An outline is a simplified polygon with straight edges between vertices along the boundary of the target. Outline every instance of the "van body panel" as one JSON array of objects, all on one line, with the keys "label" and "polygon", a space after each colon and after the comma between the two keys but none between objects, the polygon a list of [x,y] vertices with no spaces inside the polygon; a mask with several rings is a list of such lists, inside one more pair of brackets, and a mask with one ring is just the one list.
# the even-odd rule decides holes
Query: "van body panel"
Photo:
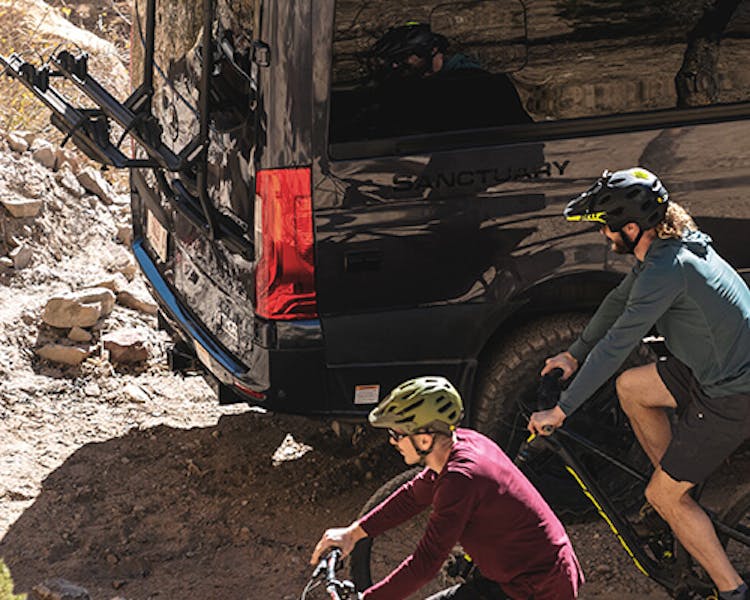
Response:
[{"label": "van body panel", "polygon": [[[613,254],[595,227],[566,223],[560,214],[566,203],[604,170],[640,165],[657,173],[675,200],[688,208],[701,228],[713,237],[717,250],[747,278],[750,270],[745,234],[750,214],[750,105],[741,73],[733,69],[750,22],[750,4],[742,2],[729,29],[718,70],[725,100],[713,106],[674,90],[685,42],[675,21],[667,38],[645,29],[640,37],[623,27],[629,18],[662,9],[641,5],[597,16],[600,30],[548,2],[476,2],[490,18],[502,7],[523,12],[528,22],[526,56],[514,54],[514,68],[490,75],[518,85],[518,98],[531,116],[514,124],[409,132],[414,123],[396,112],[406,128],[390,127],[387,135],[363,126],[363,140],[335,125],[338,110],[375,92],[371,81],[358,88],[366,48],[380,33],[409,19],[445,11],[445,3],[409,1],[392,14],[376,6],[351,0],[256,0],[252,31],[226,19],[239,55],[256,42],[268,48],[267,63],[256,59],[250,70],[258,95],[246,104],[227,90],[242,89],[232,72],[219,70],[212,103],[207,187],[212,206],[238,225],[248,240],[242,252],[210,237],[199,221],[173,208],[176,192],[198,196],[197,180],[188,173],[155,175],[141,170],[133,174],[134,230],[139,260],[158,298],[186,340],[199,344],[212,355],[207,368],[227,387],[235,378],[265,397],[245,399],[282,412],[362,416],[370,409],[357,387],[375,385],[383,393],[407,377],[431,373],[447,376],[470,399],[480,359],[490,346],[536,315],[591,310],[632,266],[632,257]],[[255,175],[259,169],[310,168],[314,231],[314,273],[319,319],[272,321],[255,314],[256,235],[263,230],[255,210]],[[163,65],[171,85],[161,86],[154,99],[154,108],[172,150],[178,151],[196,135],[200,62],[198,33],[181,55]],[[641,82],[616,75],[589,82],[590,64],[615,59],[641,38],[644,46],[632,50],[645,69],[655,70],[662,57],[670,76]],[[146,232],[147,210],[169,233],[168,257],[161,261]],[[461,40],[467,52],[477,48],[489,56],[487,33],[479,27],[479,38]],[[697,1],[684,18],[698,20],[701,8]],[[405,97],[404,104],[418,111],[421,103]],[[342,84],[339,76],[347,69],[352,77]],[[471,10],[453,21],[466,24]],[[344,52],[349,66],[337,63]]]},{"label": "van body panel", "polygon": [[264,5],[260,39],[270,46],[270,66],[259,68],[259,81],[257,159],[262,168],[276,168],[306,166],[312,164],[312,65],[314,52],[311,41],[312,19],[312,0],[290,0],[283,2],[272,2]]}]

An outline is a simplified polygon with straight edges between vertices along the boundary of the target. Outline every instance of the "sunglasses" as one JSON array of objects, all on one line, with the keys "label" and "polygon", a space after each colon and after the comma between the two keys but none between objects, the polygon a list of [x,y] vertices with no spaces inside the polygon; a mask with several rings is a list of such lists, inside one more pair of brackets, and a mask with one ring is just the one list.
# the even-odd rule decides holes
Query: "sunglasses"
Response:
[{"label": "sunglasses", "polygon": [[403,438],[408,437],[409,434],[400,432],[394,430],[389,428],[387,431],[390,438],[391,439],[396,442],[400,442]]}]

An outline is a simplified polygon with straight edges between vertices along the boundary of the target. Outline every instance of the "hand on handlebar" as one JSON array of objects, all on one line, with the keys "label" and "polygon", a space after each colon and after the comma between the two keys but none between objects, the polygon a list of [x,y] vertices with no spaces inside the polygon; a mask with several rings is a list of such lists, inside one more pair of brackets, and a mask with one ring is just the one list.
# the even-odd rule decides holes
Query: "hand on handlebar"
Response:
[{"label": "hand on handlebar", "polygon": [[566,418],[565,414],[558,405],[553,408],[548,410],[539,411],[532,413],[527,428],[531,433],[539,435],[548,435],[561,426]]},{"label": "hand on handlebar", "polygon": [[567,380],[578,368],[578,360],[573,355],[566,351],[546,359],[545,365],[540,374],[542,377],[557,367],[563,371],[562,380]]},{"label": "hand on handlebar", "polygon": [[314,565],[318,564],[322,555],[330,548],[335,547],[340,548],[345,558],[352,550],[357,541],[367,535],[365,531],[360,527],[358,521],[347,527],[339,528],[333,528],[326,530],[314,549],[309,564]]}]

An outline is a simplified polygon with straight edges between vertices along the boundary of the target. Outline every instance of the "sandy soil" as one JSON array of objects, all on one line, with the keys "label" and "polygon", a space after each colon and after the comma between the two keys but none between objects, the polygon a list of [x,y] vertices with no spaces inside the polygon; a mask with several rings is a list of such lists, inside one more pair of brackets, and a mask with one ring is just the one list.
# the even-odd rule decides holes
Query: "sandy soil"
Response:
[{"label": "sandy soil", "polygon": [[[56,179],[27,154],[14,154],[0,141],[0,182],[12,187],[35,178],[42,183],[44,207],[36,218],[14,219],[3,213],[3,235],[17,235],[35,251],[28,268],[0,272],[0,555],[11,569],[19,593],[56,576],[84,586],[93,598],[298,599],[310,573],[306,559],[324,528],[352,521],[370,494],[404,467],[380,434],[364,430],[353,445],[349,429],[339,438],[328,423],[237,407],[219,407],[201,377],[171,374],[165,367],[166,336],[156,330],[156,317],[119,306],[94,330],[94,353],[79,367],[60,367],[40,359],[33,351],[55,334],[40,319],[43,305],[55,293],[78,289],[112,276],[128,257],[126,248],[115,240],[117,227],[128,221],[127,195],[108,206],[89,194],[78,198],[59,186]],[[667,598],[637,571],[601,520],[567,524],[588,579],[584,599]],[[111,365],[97,341],[102,333],[124,325],[146,331],[152,357],[134,368]],[[103,25],[88,3],[69,4],[80,9],[78,22],[97,25],[101,31],[120,31],[116,25]],[[725,491],[734,486],[732,477],[721,480]]]}]

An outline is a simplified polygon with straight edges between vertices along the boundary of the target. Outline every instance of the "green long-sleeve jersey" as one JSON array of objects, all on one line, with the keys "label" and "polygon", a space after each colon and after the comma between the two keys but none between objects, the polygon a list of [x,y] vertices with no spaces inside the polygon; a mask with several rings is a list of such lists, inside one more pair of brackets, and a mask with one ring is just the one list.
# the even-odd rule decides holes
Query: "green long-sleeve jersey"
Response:
[{"label": "green long-sleeve jersey", "polygon": [[736,271],[715,252],[708,235],[695,231],[687,233],[682,239],[655,239],[649,248],[643,262],[637,262],[633,269],[604,300],[579,338],[568,350],[582,364],[575,378],[561,396],[559,406],[569,416],[617,371],[630,353],[654,325],[671,353],[689,367],[705,392],[712,397],[717,397],[750,392],[750,290]]}]

